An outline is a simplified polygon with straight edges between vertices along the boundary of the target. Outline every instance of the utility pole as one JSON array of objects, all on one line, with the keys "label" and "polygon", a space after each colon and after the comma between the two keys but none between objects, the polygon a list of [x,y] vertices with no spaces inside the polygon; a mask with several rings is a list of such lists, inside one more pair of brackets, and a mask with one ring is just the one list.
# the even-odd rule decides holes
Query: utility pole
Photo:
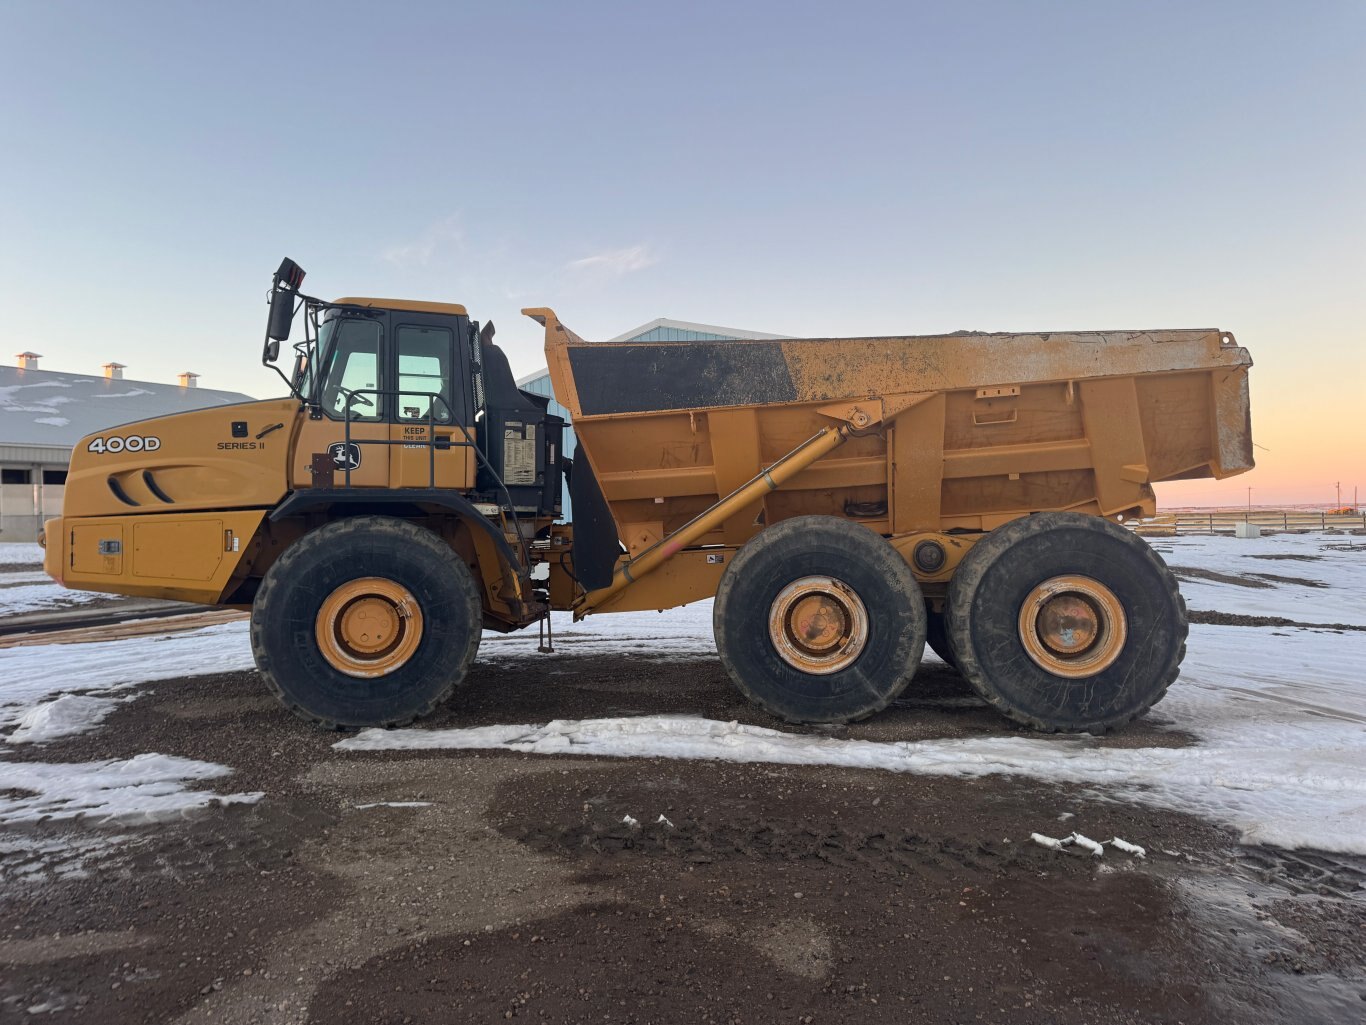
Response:
[{"label": "utility pole", "polygon": [[1337,501],[1335,508],[1341,508],[1342,505],[1341,500],[1341,484],[1339,480],[1336,484]]},{"label": "utility pole", "polygon": [[1248,519],[1250,522],[1250,516],[1252,509],[1252,486],[1247,486],[1247,507]]}]

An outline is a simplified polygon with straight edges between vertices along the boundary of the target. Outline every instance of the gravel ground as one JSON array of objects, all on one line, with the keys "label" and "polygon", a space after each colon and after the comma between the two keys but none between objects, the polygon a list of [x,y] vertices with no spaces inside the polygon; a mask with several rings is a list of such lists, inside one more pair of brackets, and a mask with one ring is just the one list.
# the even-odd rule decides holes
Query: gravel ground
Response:
[{"label": "gravel ground", "polygon": [[[655,760],[559,759],[500,753],[340,753],[334,739],[283,714],[252,672],[149,684],[93,732],[5,758],[77,762],[154,751],[232,765],[231,790],[266,792],[260,803],[208,809],[174,822],[145,826],[52,823],[0,831],[0,1021],[288,1023],[629,1022],[1359,1022],[1366,1011],[1366,870],[1354,859],[1246,847],[1199,820],[1006,777],[971,781],[858,770]],[[715,657],[650,661],[627,655],[505,657],[479,663],[468,684],[429,724],[436,727],[675,711],[773,725],[735,694]],[[912,696],[865,725],[822,732],[880,740],[997,735],[1010,729],[939,663],[926,663]],[[1147,859],[1056,854],[1029,843],[1033,830],[1062,836],[1074,829],[1101,840],[1117,835],[1149,847]],[[1158,729],[1162,709],[1104,744],[1187,743]]]}]

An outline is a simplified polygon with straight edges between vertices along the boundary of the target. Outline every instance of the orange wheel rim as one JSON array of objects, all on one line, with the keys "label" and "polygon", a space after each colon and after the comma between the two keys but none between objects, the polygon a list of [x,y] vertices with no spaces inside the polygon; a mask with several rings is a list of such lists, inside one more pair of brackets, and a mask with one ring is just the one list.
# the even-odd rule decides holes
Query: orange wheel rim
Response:
[{"label": "orange wheel rim", "polygon": [[316,616],[315,635],[320,651],[333,668],[349,676],[367,678],[385,675],[398,669],[409,661],[421,641],[424,627],[421,609],[413,595],[401,585],[387,578],[367,577],[350,581],[338,587],[325,599]]},{"label": "orange wheel rim", "polygon": [[809,576],[793,581],[778,594],[771,605],[769,616],[769,637],[776,651],[785,662],[802,672],[819,675],[835,673],[852,664],[861,653],[868,640],[868,614],[862,601],[855,591],[843,582],[827,576]]},{"label": "orange wheel rim", "polygon": [[1078,679],[1094,676],[1113,664],[1124,647],[1127,637],[1127,619],[1121,602],[1109,588],[1094,579],[1080,575],[1062,575],[1045,580],[1031,591],[1020,607],[1018,623],[1019,636],[1028,655],[1037,665],[1056,676]]}]

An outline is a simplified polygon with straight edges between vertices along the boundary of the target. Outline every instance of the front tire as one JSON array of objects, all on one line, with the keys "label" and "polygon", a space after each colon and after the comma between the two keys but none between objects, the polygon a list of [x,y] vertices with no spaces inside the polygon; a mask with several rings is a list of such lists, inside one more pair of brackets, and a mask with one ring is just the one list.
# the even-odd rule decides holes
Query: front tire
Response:
[{"label": "front tire", "polygon": [[948,634],[961,671],[980,695],[1010,719],[1039,730],[1101,733],[1135,719],[1160,700],[1179,673],[1188,629],[1185,608],[1175,577],[1144,539],[1102,517],[1051,511],[1009,521],[974,544],[951,580],[946,610]]},{"label": "front tire", "polygon": [[403,725],[431,712],[464,678],[479,646],[482,604],[473,577],[458,555],[433,532],[402,520],[367,515],[330,523],[308,534],[286,550],[266,574],[252,608],[251,639],[257,666],[271,691],[292,712],[325,728]]},{"label": "front tire", "polygon": [[723,575],[714,604],[714,632],[720,657],[736,687],[749,699],[773,715],[790,722],[841,723],[863,719],[885,708],[906,687],[922,658],[926,628],[924,601],[910,567],[891,545],[871,530],[835,517],[807,516],[786,520],[767,528],[743,547]]}]

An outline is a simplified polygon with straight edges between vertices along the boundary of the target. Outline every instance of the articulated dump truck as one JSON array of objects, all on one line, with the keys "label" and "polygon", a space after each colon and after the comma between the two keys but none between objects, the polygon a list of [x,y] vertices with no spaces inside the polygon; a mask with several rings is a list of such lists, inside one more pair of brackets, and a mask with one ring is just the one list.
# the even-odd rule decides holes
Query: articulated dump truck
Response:
[{"label": "articulated dump truck", "polygon": [[[587,344],[544,308],[523,311],[542,325],[554,395],[570,411],[579,446],[571,460],[547,398],[519,390],[492,333],[455,304],[359,298],[324,301],[301,293],[303,271],[287,259],[274,277],[263,361],[286,379],[288,398],[219,407],[126,425],[82,440],[72,458],[63,517],[45,524],[46,571],[68,587],[250,609],[250,638],[262,678],[288,709],[329,728],[404,724],[433,710],[468,675],[484,630],[547,629],[551,610],[588,614],[665,609],[711,598],[718,655],[738,689],[772,715],[793,722],[849,722],[881,711],[911,683],[927,643],[1003,715],[1035,729],[1099,732],[1129,722],[1161,698],[1178,673],[1188,631],[1183,599],[1163,559],[1121,522],[1155,513],[1155,482],[1236,475],[1252,468],[1247,351],[1219,329]],[[292,371],[277,362],[299,319]],[[574,522],[560,522],[566,480]]]}]

